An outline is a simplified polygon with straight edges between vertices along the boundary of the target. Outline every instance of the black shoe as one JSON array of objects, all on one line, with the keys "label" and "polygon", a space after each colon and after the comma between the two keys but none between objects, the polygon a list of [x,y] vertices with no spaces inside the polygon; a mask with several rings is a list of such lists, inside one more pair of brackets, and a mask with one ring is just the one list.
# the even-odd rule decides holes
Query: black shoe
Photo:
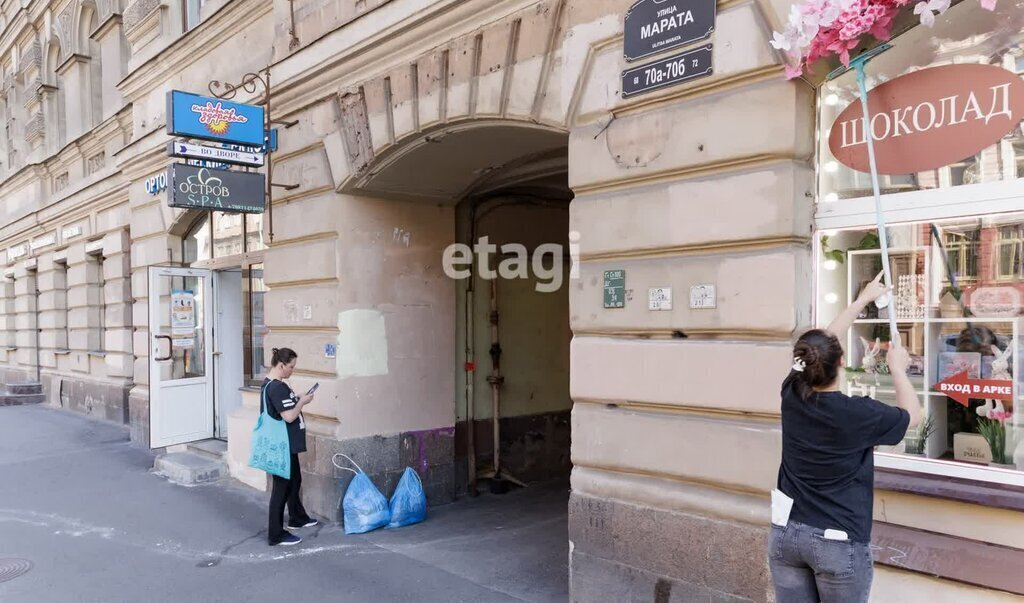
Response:
[{"label": "black shoe", "polygon": [[271,542],[269,546],[289,546],[296,545],[302,542],[301,538],[287,531],[280,541],[275,543]]},{"label": "black shoe", "polygon": [[315,526],[318,525],[318,520],[310,518],[305,524],[299,525],[293,525],[290,519],[286,527],[289,529],[297,529]]}]

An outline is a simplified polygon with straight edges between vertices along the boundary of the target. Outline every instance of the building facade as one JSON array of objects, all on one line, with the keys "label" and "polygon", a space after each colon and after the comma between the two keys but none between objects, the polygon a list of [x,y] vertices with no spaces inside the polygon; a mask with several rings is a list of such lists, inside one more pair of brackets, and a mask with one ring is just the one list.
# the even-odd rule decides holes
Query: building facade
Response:
[{"label": "building facade", "polygon": [[[257,489],[266,489],[265,476],[245,466],[270,349],[289,346],[299,353],[294,389],[321,385],[305,416],[311,449],[302,458],[307,509],[335,520],[345,475],[331,464],[335,452],[352,456],[389,495],[406,465],[418,469],[431,503],[443,503],[487,483],[571,480],[568,547],[573,601],[773,599],[764,552],[780,450],[778,385],[788,369],[793,336],[827,319],[874,266],[864,177],[833,162],[824,135],[851,97],[849,74],[831,81],[788,81],[769,41],[791,3],[723,0],[716,5],[712,75],[623,99],[624,22],[631,3],[618,0],[194,0],[72,1],[3,6],[0,182],[1,374],[6,383],[41,381],[48,403],[127,424],[137,445],[170,451],[206,439],[226,440],[229,472]],[[907,318],[905,340],[920,359],[922,397],[937,425],[920,453],[910,440],[877,454],[876,593],[878,600],[1012,600],[1024,586],[1012,570],[1024,556],[1024,472],[964,461],[953,441],[977,443],[975,419],[923,385],[957,347],[957,336],[986,313],[939,314],[940,298],[954,287],[968,308],[978,289],[1022,278],[1020,129],[971,161],[886,182],[900,275],[922,275],[922,317]],[[231,86],[237,103],[265,101],[279,141],[270,158],[271,201],[264,215],[174,209],[167,204],[166,93],[224,94]],[[1011,7],[988,14],[967,1],[930,29],[910,27],[880,59],[886,77],[945,62],[986,62],[1019,71],[1022,36]],[[851,369],[860,367],[861,338],[890,340],[878,313],[859,322],[847,346]],[[1001,351],[1015,340],[1019,309],[987,320]],[[189,335],[175,334],[175,304],[184,298],[192,309]],[[852,369],[843,385],[852,391],[875,383]],[[958,268],[936,272],[946,257]],[[886,400],[882,373],[875,393]]]}]

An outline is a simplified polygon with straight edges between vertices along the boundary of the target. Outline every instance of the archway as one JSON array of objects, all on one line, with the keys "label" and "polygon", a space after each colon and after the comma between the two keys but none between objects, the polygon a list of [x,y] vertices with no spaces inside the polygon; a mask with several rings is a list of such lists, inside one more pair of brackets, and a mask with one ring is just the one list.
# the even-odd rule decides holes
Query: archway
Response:
[{"label": "archway", "polygon": [[569,292],[571,261],[569,232],[568,135],[559,129],[515,120],[468,120],[432,129],[392,148],[344,187],[347,192],[389,200],[452,207],[454,242],[438,260],[451,280],[455,309],[455,374],[446,377],[455,380],[455,457],[460,493],[476,494],[484,486],[503,493],[510,485],[568,481],[570,465],[569,327]]}]

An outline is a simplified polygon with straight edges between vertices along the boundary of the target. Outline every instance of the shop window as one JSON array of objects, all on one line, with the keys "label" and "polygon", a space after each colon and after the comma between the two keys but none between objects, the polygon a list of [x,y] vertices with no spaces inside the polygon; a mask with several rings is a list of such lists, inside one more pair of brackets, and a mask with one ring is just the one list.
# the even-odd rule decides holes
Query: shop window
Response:
[{"label": "shop window", "polygon": [[[872,304],[859,316],[844,343],[846,358],[840,386],[848,395],[868,395],[895,405],[895,391],[885,360],[892,341],[897,337],[911,354],[910,378],[918,391],[927,420],[896,447],[880,447],[880,465],[950,475],[963,475],[964,467],[975,471],[974,477],[1024,485],[1024,327],[1024,272],[1021,268],[1024,246],[1024,212],[945,220],[889,224],[890,268],[895,289],[892,303],[881,309]],[[818,242],[818,324],[828,324],[883,267],[877,230],[872,226],[842,229],[825,234]],[[889,312],[895,313],[898,333],[890,332]],[[970,387],[970,393],[956,391]]]},{"label": "shop window", "polygon": [[[905,74],[925,68],[955,63],[975,63],[997,65],[1011,71],[1022,72],[1024,34],[1006,32],[1021,32],[1024,22],[1019,7],[1012,3],[1000,3],[994,11],[977,10],[976,4],[961,3],[951,7],[935,21],[934,27],[915,27],[892,40],[893,48],[871,60],[867,81],[868,89]],[[940,168],[912,174],[880,175],[880,186],[883,195],[916,191],[943,190],[979,184],[1011,180],[1024,176],[1024,128],[1015,128],[1011,133],[978,154]],[[870,197],[872,193],[870,176],[847,167],[836,160],[829,150],[829,135],[836,119],[847,106],[859,100],[855,71],[852,69],[819,87],[818,202],[833,203],[848,199]]]},{"label": "shop window", "polygon": [[245,247],[247,252],[258,251],[266,248],[263,235],[263,214],[246,214],[245,218],[246,226],[246,240]]},{"label": "shop window", "polygon": [[244,250],[243,245],[243,214],[231,213],[213,212],[213,258],[220,258],[242,254]]},{"label": "shop window", "polygon": [[183,265],[189,266],[198,262],[207,261],[212,259],[211,237],[209,215],[207,214],[198,219],[189,230],[183,239],[182,247]]},{"label": "shop window", "polygon": [[182,246],[183,264],[190,265],[210,260],[242,255],[247,252],[261,251],[266,249],[263,231],[263,214],[246,214],[211,212],[204,215],[195,222],[183,239]]},{"label": "shop window", "polygon": [[246,380],[248,384],[253,385],[259,384],[266,375],[266,359],[264,349],[264,338],[267,332],[265,321],[264,303],[266,288],[263,276],[263,264],[253,264],[248,269],[247,290],[246,319],[244,329],[246,364]]}]

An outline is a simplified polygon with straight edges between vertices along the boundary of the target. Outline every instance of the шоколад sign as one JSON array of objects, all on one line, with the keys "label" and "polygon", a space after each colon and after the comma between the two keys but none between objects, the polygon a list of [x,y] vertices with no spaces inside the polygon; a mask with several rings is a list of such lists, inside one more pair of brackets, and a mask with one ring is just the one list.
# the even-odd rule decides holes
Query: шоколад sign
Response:
[{"label": "\u0448\u043e\u043a\u043e\u043b\u0430\u0434 sign", "polygon": [[[1024,116],[1024,82],[1019,75],[995,65],[973,64],[955,64],[922,69],[881,84],[868,92],[868,109],[878,174],[905,175],[939,168],[975,155],[996,142],[1020,124]],[[829,147],[834,157],[844,165],[861,172],[870,172],[862,105],[858,99],[845,108],[833,124],[829,138]]]}]

